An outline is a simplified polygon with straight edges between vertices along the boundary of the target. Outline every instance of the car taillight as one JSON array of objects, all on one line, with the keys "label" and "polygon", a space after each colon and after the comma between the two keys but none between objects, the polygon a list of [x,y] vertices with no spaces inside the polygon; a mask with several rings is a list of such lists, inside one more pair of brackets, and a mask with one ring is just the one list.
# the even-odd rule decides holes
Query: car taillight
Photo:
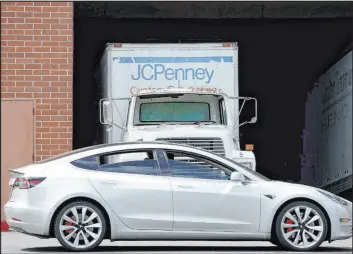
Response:
[{"label": "car taillight", "polygon": [[34,187],[39,184],[47,178],[43,177],[32,177],[28,178],[20,177],[15,180],[14,187],[18,187],[20,189],[28,189]]}]

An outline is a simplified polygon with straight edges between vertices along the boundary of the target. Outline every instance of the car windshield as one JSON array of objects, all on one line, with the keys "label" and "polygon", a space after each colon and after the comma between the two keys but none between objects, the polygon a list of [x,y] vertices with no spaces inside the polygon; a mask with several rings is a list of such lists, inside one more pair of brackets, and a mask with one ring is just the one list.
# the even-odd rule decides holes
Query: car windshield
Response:
[{"label": "car windshield", "polygon": [[140,109],[139,122],[181,122],[210,121],[210,106],[208,103],[200,102],[154,102],[152,103],[143,103],[140,105]]}]

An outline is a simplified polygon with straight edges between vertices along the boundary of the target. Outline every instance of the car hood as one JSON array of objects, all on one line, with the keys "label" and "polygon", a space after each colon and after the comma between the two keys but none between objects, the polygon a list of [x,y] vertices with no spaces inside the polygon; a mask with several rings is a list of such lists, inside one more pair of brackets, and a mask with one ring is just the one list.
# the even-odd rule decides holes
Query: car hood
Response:
[{"label": "car hood", "polygon": [[321,197],[323,201],[327,199],[324,195],[320,194],[315,187],[299,184],[295,183],[291,183],[280,181],[262,181],[261,184],[263,194],[269,193],[273,194],[277,196],[285,196],[289,197],[292,196],[293,198],[298,197],[314,198],[316,199]]}]

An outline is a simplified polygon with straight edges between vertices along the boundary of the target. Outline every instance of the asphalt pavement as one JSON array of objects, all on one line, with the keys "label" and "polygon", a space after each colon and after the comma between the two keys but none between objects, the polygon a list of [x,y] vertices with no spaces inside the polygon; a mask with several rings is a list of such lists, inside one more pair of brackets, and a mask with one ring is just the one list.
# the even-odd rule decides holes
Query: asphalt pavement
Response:
[{"label": "asphalt pavement", "polygon": [[[102,253],[107,252],[125,254],[123,253],[134,254],[171,254],[171,252],[187,254],[226,253],[281,253],[285,252],[268,242],[217,242],[195,241],[179,241],[175,242],[165,241],[137,241],[131,242],[121,241],[111,242],[106,239],[96,251],[88,253]],[[65,249],[62,248],[56,239],[41,239],[13,232],[1,232],[1,253],[66,253]],[[352,238],[342,241],[337,241],[330,244],[326,242],[314,253],[352,253]]]}]

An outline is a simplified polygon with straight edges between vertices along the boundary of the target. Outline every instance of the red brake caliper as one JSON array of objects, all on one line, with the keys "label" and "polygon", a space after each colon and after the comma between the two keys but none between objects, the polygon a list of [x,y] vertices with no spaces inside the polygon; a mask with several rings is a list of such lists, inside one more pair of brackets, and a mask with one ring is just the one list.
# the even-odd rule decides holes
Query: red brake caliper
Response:
[{"label": "red brake caliper", "polygon": [[[71,226],[74,225],[70,222],[66,221],[65,224],[67,226]],[[71,233],[69,232],[73,229],[66,229],[66,231],[65,229],[66,233]],[[71,217],[72,220],[74,220],[74,217]]]},{"label": "red brake caliper", "polygon": [[[287,220],[287,224],[293,224],[293,221],[289,219]],[[294,229],[291,227],[289,228],[288,228],[287,232],[290,232]]]}]

